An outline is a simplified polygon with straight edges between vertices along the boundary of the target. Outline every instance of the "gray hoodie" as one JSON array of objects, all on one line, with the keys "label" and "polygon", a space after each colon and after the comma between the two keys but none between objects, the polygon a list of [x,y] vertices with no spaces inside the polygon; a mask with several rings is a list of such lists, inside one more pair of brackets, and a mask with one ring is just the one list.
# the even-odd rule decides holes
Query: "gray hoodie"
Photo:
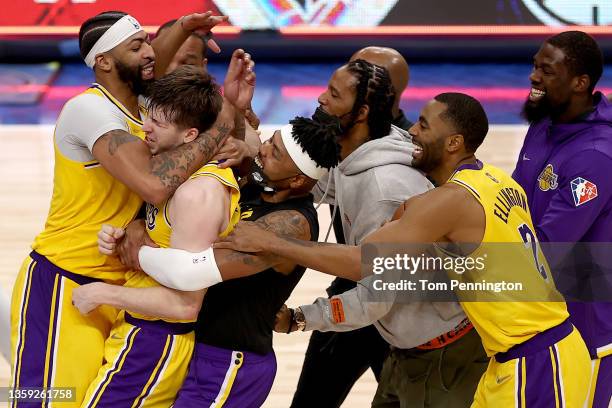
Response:
[{"label": "gray hoodie", "polygon": [[[392,125],[390,135],[364,143],[347,157],[324,178],[320,180],[313,190],[316,200],[336,205],[341,215],[346,244],[357,245],[369,234],[378,229],[391,218],[396,209],[407,199],[430,190],[434,187],[421,172],[410,166],[414,146],[408,133]],[[437,303],[423,302],[417,303],[373,302],[367,299],[381,298],[379,294],[367,293],[373,285],[358,281],[356,288],[331,298],[342,302],[345,321],[337,323],[332,316],[329,298],[318,298],[313,305],[300,306],[306,317],[306,330],[335,331],[349,331],[374,323],[382,336],[392,345],[402,348],[415,347],[451,330],[466,317],[458,303]]]}]

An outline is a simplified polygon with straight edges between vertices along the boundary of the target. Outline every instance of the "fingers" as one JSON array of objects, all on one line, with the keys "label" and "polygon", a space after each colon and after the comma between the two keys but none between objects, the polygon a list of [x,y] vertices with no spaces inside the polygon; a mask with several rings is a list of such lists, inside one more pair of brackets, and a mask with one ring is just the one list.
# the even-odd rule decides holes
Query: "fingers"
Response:
[{"label": "fingers", "polygon": [[[214,39],[210,38],[207,43],[208,49],[217,54],[221,52],[221,49]],[[208,61],[204,62],[207,63],[207,62]]]},{"label": "fingers", "polygon": [[230,158],[221,163],[220,162],[217,166],[218,168],[223,169],[240,165],[242,161],[242,158]]},{"label": "fingers", "polygon": [[213,248],[216,249],[234,249],[234,245],[233,242],[229,241],[217,241],[217,242],[213,244]]},{"label": "fingers", "polygon": [[122,228],[115,228],[115,229],[112,235],[115,240],[119,240],[122,239],[125,234],[125,230]]}]

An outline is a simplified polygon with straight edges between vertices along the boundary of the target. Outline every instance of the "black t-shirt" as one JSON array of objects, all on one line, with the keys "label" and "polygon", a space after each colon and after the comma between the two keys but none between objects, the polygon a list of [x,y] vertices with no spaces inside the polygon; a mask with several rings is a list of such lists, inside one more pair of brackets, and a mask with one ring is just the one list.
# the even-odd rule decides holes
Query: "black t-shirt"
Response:
[{"label": "black t-shirt", "polygon": [[[278,273],[272,268],[248,277],[231,280],[217,284],[207,290],[196,325],[196,341],[220,348],[266,354],[272,351],[272,340],[275,315],[288,298],[305,271],[304,267],[298,266],[288,275]],[[316,241],[318,237],[318,222],[312,195],[292,199],[279,203],[268,203],[261,198],[260,189],[248,186],[241,190],[241,205],[242,220],[254,221],[272,212],[284,210],[295,210],[304,215],[310,226],[311,240]]]}]

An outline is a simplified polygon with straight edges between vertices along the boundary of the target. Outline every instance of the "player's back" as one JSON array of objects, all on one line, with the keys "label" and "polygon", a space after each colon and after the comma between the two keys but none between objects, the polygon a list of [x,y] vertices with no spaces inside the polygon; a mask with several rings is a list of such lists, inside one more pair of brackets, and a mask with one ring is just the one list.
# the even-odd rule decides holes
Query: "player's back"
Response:
[{"label": "player's back", "polygon": [[[240,219],[240,209],[239,205],[240,193],[237,181],[231,168],[221,169],[217,167],[218,162],[209,162],[193,174],[190,179],[201,177],[211,177],[228,187],[231,191],[231,196],[228,217],[229,221],[225,230],[220,233],[218,237],[225,237],[231,232]],[[147,203],[145,226],[150,238],[159,246],[163,248],[170,248],[170,240],[172,232],[172,226],[167,213],[169,200],[168,200],[158,207],[154,205]],[[127,273],[125,286],[141,288],[156,286],[160,285],[155,280],[144,273],[139,271],[131,271]],[[130,313],[135,317],[146,320],[157,319],[156,317],[146,316],[134,313]],[[205,208],[194,208],[194,211],[205,211]],[[173,322],[173,320],[163,319],[167,321]]]},{"label": "player's back", "polygon": [[[562,297],[556,290],[548,266],[537,241],[529,212],[526,196],[522,189],[508,174],[492,166],[478,162],[473,165],[462,166],[448,180],[465,188],[483,207],[486,221],[482,244],[469,256],[484,259],[485,266],[482,270],[474,269],[452,277],[463,283],[500,282],[517,282],[522,284],[522,291],[509,290],[498,292],[490,288],[481,289],[475,294],[458,293],[462,306],[479,333],[488,355],[506,351],[517,344],[521,344],[537,334],[560,324],[568,318],[568,313]],[[484,299],[488,301],[474,301]]]},{"label": "player's back", "polygon": [[[119,282],[124,278],[125,268],[113,257],[107,257],[100,254],[97,247],[97,232],[102,224],[109,224],[123,227],[135,217],[143,201],[103,168],[91,152],[97,138],[111,130],[124,130],[137,137],[144,138],[141,118],[134,118],[107,90],[95,83],[91,88],[68,101],[60,113],[54,133],[55,166],[54,171],[54,188],[49,212],[44,229],[35,239],[32,248],[60,268],[85,276]],[[141,106],[141,115],[145,114],[145,108]]]}]

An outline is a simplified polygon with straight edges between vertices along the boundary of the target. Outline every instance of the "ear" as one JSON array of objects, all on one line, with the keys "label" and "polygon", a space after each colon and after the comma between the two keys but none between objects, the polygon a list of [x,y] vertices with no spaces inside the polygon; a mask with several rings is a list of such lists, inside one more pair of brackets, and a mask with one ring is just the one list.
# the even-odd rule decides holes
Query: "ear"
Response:
[{"label": "ear", "polygon": [[454,134],[447,138],[447,149],[449,153],[454,153],[460,150],[462,147],[465,148],[465,142],[464,138],[462,134]]},{"label": "ear", "polygon": [[367,120],[369,113],[369,107],[366,103],[359,108],[359,109],[356,121],[367,121]]},{"label": "ear", "polygon": [[198,137],[199,133],[198,129],[194,128],[190,128],[189,130],[188,128],[185,134],[183,140],[185,144],[186,143],[192,142],[194,140]]},{"label": "ear", "polygon": [[205,70],[207,68],[208,60],[207,58],[203,58],[203,62],[202,65]]},{"label": "ear", "polygon": [[103,54],[98,54],[95,58],[95,67],[100,70],[106,73],[110,72],[112,70],[113,66],[113,58],[107,53],[101,53]]},{"label": "ear", "polygon": [[576,76],[573,80],[573,88],[574,92],[579,93],[589,92],[588,91],[590,84],[590,78],[588,75],[584,74],[585,75]]}]

